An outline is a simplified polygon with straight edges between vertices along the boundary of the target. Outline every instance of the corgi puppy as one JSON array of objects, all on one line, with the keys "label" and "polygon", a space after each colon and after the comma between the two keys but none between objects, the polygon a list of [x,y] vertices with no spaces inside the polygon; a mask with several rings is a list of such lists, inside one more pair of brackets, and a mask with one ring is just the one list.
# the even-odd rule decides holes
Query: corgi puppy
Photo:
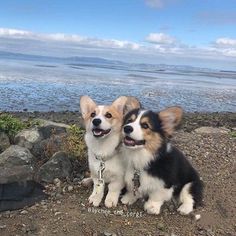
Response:
[{"label": "corgi puppy", "polygon": [[193,211],[194,207],[201,203],[203,186],[198,174],[185,157],[176,147],[172,146],[169,140],[174,131],[174,129],[181,121],[183,110],[179,107],[171,107],[158,113],[152,111],[136,109],[130,112],[125,116],[123,130],[124,137],[123,141],[124,147],[124,156],[128,162],[125,177],[126,186],[128,190],[121,200],[123,204],[132,204],[139,198],[144,196],[148,198],[144,205],[144,209],[151,214],[159,214],[161,207],[165,201],[169,201],[173,197],[177,197],[180,203],[178,210],[181,214],[186,215]]},{"label": "corgi puppy", "polygon": [[125,167],[121,157],[120,148],[122,137],[122,132],[123,114],[135,108],[141,107],[138,100],[133,97],[122,96],[118,98],[110,105],[97,105],[89,96],[82,96],[80,100],[80,105],[82,116],[84,120],[86,130],[85,141],[88,148],[88,157],[89,167],[91,174],[91,179],[85,179],[88,182],[93,179],[93,191],[89,198],[89,203],[95,206],[99,206],[103,198],[104,194],[105,183],[108,183],[108,192],[105,201],[105,206],[109,208],[117,205],[119,196],[121,191],[125,186],[124,179],[124,171]]}]

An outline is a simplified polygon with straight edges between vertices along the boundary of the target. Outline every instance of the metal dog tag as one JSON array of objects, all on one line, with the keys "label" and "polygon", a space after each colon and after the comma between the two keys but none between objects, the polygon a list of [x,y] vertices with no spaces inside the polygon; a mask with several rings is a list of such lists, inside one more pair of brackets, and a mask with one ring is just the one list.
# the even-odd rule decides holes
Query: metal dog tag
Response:
[{"label": "metal dog tag", "polygon": [[98,172],[98,178],[99,180],[103,180],[104,178],[103,177],[103,173],[105,169],[105,162],[101,161],[100,164]]},{"label": "metal dog tag", "polygon": [[104,188],[105,183],[103,173],[105,169],[105,162],[101,161],[100,164],[98,172],[98,182],[95,187],[96,191],[96,193],[100,193],[101,192],[105,189]]},{"label": "metal dog tag", "polygon": [[139,170],[135,170],[132,181],[133,181],[134,190],[133,188],[134,195],[136,195],[138,191],[138,189],[140,185],[140,171]]}]

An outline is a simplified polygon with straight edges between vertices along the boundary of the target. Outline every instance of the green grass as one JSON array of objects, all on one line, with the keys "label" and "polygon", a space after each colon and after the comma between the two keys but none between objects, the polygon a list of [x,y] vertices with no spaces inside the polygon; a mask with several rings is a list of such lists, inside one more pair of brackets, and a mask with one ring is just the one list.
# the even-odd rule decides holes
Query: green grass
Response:
[{"label": "green grass", "polygon": [[230,135],[232,138],[236,138],[236,131],[232,131],[231,130]]},{"label": "green grass", "polygon": [[14,137],[17,133],[25,128],[26,128],[26,124],[19,119],[12,116],[13,115],[5,114],[0,114],[0,131],[6,133],[10,138]]},{"label": "green grass", "polygon": [[80,127],[76,125],[71,125],[68,131],[69,131],[69,134],[67,138],[65,139],[64,146],[65,151],[70,155],[79,159],[82,160],[86,159],[87,155],[87,148],[84,139],[85,130],[84,130]]}]

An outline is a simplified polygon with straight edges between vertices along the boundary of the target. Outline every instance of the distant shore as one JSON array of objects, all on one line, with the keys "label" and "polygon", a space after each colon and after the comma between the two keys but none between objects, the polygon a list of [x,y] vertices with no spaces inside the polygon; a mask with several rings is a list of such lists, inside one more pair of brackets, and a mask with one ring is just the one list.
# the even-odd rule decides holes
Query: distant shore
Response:
[{"label": "distant shore", "polygon": [[[236,112],[225,112],[203,113],[195,112],[193,113],[185,113],[183,119],[182,123],[180,127],[182,130],[189,132],[197,128],[202,126],[221,127],[223,126],[229,129],[236,128]],[[35,119],[39,118],[42,119],[46,119],[58,122],[69,124],[75,124],[82,125],[81,114],[77,111],[73,112],[73,111],[56,112],[52,111],[48,112],[29,112],[5,112],[24,120],[31,119]],[[4,113],[2,110],[0,113]]]}]

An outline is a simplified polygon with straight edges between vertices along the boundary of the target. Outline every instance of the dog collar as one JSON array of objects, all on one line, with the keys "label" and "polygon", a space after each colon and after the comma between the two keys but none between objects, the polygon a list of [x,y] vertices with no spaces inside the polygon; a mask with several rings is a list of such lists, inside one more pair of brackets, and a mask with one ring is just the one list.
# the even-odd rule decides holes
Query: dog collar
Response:
[{"label": "dog collar", "polygon": [[112,154],[105,156],[107,155],[98,155],[94,153],[93,153],[95,157],[95,159],[101,161],[99,162],[104,162],[105,164],[105,161],[109,160],[113,156],[119,152],[119,147],[121,146],[122,142],[120,142],[112,153]]}]

